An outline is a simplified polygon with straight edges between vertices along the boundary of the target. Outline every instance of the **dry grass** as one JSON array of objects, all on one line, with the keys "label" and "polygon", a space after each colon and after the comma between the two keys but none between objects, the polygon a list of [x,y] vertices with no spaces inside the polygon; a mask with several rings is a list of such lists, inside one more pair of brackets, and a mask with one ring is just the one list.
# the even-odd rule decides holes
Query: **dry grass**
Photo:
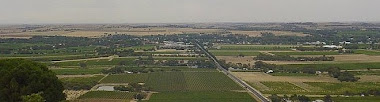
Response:
[{"label": "dry grass", "polygon": [[252,59],[256,56],[247,56],[243,57],[231,56],[216,56],[217,59],[221,60],[225,60],[227,64],[228,62],[235,63],[239,63],[246,64],[250,63],[252,65],[254,64],[255,60]]},{"label": "dry grass", "polygon": [[255,82],[266,81],[283,82],[339,82],[338,80],[327,76],[272,76],[268,74],[260,72],[232,72],[233,74],[242,79],[249,82]]},{"label": "dry grass", "polygon": [[81,90],[77,91],[71,90],[64,90],[64,93],[67,95],[66,100],[74,100],[80,96],[88,92],[88,90]]},{"label": "dry grass", "polygon": [[359,82],[380,82],[380,76],[374,75],[360,75],[356,77],[360,77]]}]

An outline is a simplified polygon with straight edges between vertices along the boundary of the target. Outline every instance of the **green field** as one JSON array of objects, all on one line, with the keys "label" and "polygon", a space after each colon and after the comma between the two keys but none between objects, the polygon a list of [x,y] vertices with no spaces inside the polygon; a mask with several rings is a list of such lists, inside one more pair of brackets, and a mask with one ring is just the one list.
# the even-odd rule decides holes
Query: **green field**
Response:
[{"label": "green field", "polygon": [[85,94],[80,96],[79,99],[123,99],[130,100],[134,98],[134,96],[136,93],[129,92],[125,92],[109,91],[90,91]]},{"label": "green field", "polygon": [[241,90],[241,87],[239,86],[225,75],[219,72],[152,72],[154,73],[138,74],[115,75],[111,75],[102,80],[101,83],[128,83],[141,82],[145,82],[147,86],[152,88],[152,90],[157,91],[163,92],[168,91],[204,91],[208,90],[213,91],[239,90]]},{"label": "green field", "polygon": [[202,91],[198,92],[162,92],[157,94],[153,94],[151,98],[150,98],[148,102],[256,102],[256,100],[251,97],[251,96],[244,92],[240,92],[224,91],[209,91],[205,92]]},{"label": "green field", "polygon": [[379,75],[380,77],[380,71],[376,70],[376,71],[371,70],[369,71],[348,71],[351,73],[355,75]]},{"label": "green field", "polygon": [[380,51],[370,50],[355,50],[354,53],[357,54],[363,54],[367,55],[376,56],[380,55]]},{"label": "green field", "polygon": [[290,45],[221,45],[220,50],[256,50],[256,51],[260,50],[265,51],[280,50],[291,50],[293,47],[297,47],[296,46]]},{"label": "green field", "polygon": [[62,66],[79,66],[79,63],[85,63],[88,65],[86,66],[99,65],[118,65],[120,61],[125,61],[126,63],[126,65],[135,65],[134,62],[134,60],[137,58],[115,58],[111,61],[108,60],[110,59],[103,59],[95,60],[79,61],[74,61],[62,62],[58,62],[57,65]]},{"label": "green field", "polygon": [[339,53],[335,51],[334,52],[332,51],[323,51],[325,52],[321,51],[314,51],[310,52],[269,52],[276,55],[339,55]]},{"label": "green field", "polygon": [[348,70],[361,69],[365,69],[369,68],[374,69],[380,69],[380,63],[376,62],[370,62],[368,63],[337,63],[315,64],[295,64],[281,65],[285,68],[303,68],[308,67],[318,69],[326,68],[337,67],[341,68],[341,70]]},{"label": "green field", "polygon": [[90,68],[86,69],[74,68],[75,69],[71,68],[66,68],[68,69],[49,69],[51,70],[57,74],[58,75],[76,75],[91,74],[97,74],[101,73],[101,71],[105,68]]},{"label": "green field", "polygon": [[334,97],[331,99],[335,102],[379,102],[380,98],[380,97],[371,96],[368,96],[364,97]]},{"label": "green field", "polygon": [[323,89],[325,91],[322,93],[335,94],[343,94],[347,91],[353,93],[358,93],[366,91],[373,89],[379,89],[380,87],[380,83],[372,82],[354,82],[356,83],[350,82],[336,83],[318,82],[305,82],[305,83],[314,87],[319,87]]},{"label": "green field", "polygon": [[261,53],[257,51],[243,50],[209,50],[209,52],[213,54],[215,56],[237,56],[241,54],[245,56],[256,56],[260,54]]}]

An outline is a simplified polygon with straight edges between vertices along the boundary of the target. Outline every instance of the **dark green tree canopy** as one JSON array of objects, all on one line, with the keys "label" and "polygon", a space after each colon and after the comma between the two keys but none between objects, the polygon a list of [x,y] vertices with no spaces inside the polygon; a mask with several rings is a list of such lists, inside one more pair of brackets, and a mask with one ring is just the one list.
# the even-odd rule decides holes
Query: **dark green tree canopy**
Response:
[{"label": "dark green tree canopy", "polygon": [[51,71],[43,64],[27,60],[21,59],[5,59],[0,61],[0,102],[18,102],[22,100],[22,96],[26,96],[35,93],[42,93],[41,96],[48,102],[57,102],[65,99],[65,95],[63,92],[64,89],[61,81],[56,77],[55,73]]}]

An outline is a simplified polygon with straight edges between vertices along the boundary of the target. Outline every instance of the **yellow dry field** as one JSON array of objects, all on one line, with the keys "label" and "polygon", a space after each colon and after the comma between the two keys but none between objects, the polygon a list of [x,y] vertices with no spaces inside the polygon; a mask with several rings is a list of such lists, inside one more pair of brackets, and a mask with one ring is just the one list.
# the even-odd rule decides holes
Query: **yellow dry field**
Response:
[{"label": "yellow dry field", "polygon": [[236,76],[245,81],[252,82],[270,81],[279,82],[340,82],[336,79],[328,76],[274,76],[261,72],[232,72],[232,74]]},{"label": "yellow dry field", "polygon": [[66,100],[74,100],[78,98],[80,96],[90,91],[88,90],[77,90],[79,91],[73,90],[66,90],[62,91],[66,94]]},{"label": "yellow dry field", "polygon": [[360,77],[359,82],[380,82],[380,76],[374,75],[360,75],[356,77]]},{"label": "yellow dry field", "polygon": [[297,32],[281,31],[229,31],[233,33],[231,34],[242,34],[247,35],[253,37],[259,37],[263,34],[260,33],[272,33],[277,36],[307,36],[308,34],[299,33]]},{"label": "yellow dry field", "polygon": [[252,59],[256,56],[246,56],[242,57],[232,56],[216,56],[217,59],[221,60],[225,60],[227,64],[228,62],[235,63],[239,63],[246,64],[250,63],[252,65],[254,64],[255,60]]}]

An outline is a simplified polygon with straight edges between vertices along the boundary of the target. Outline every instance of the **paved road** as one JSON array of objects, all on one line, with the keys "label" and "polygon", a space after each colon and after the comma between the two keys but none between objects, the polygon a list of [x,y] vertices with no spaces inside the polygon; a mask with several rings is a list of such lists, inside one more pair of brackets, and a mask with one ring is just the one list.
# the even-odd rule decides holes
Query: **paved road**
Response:
[{"label": "paved road", "polygon": [[257,97],[261,102],[270,102],[270,100],[268,99],[261,93],[257,90],[255,89],[245,82],[233,75],[227,70],[222,66],[219,63],[216,59],[215,57],[205,50],[203,46],[200,45],[198,41],[196,43],[197,47],[201,49],[203,53],[204,52],[211,60],[213,60],[218,69],[219,69],[225,74],[233,80],[242,86],[247,90]]}]

